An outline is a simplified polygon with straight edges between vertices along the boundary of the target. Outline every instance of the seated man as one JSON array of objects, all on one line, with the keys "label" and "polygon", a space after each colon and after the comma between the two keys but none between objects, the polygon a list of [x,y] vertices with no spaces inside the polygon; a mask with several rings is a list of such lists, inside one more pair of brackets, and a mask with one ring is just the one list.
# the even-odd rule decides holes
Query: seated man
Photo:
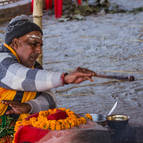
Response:
[{"label": "seated man", "polygon": [[14,115],[14,118],[18,118],[14,114],[28,113],[33,113],[38,112],[42,110],[47,110],[50,108],[55,108],[56,104],[53,99],[53,98],[50,94],[46,93],[47,90],[67,84],[76,84],[86,80],[90,80],[95,73],[91,72],[88,73],[76,70],[70,73],[66,73],[54,72],[43,70],[39,63],[35,62],[41,52],[41,48],[43,43],[42,38],[43,33],[39,26],[30,21],[26,16],[18,16],[10,21],[8,25],[5,37],[5,42],[0,49],[0,107],[0,116],[7,114]]}]

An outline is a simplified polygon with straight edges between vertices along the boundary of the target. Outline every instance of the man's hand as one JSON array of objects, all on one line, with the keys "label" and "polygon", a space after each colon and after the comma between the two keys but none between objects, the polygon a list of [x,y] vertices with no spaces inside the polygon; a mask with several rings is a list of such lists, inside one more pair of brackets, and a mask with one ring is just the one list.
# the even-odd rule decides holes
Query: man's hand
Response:
[{"label": "man's hand", "polygon": [[21,103],[17,101],[3,100],[2,99],[1,103],[5,104],[11,107],[11,109],[6,112],[7,116],[9,114],[16,114],[27,113],[31,110],[31,106],[29,104],[25,103]]},{"label": "man's hand", "polygon": [[69,84],[77,84],[82,82],[86,80],[94,81],[92,79],[92,77],[96,75],[97,74],[93,71],[89,70],[85,68],[78,67],[75,71],[68,74],[64,77],[64,83]]}]

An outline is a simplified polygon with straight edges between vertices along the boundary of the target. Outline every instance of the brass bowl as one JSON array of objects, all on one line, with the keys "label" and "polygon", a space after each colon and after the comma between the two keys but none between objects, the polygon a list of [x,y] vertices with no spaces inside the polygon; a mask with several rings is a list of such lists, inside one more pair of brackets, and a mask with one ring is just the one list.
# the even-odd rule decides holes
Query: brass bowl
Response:
[{"label": "brass bowl", "polygon": [[125,115],[118,114],[114,115],[110,115],[106,117],[107,124],[110,128],[115,129],[120,129],[124,127],[126,127],[126,125],[127,125],[129,120],[129,116]]}]

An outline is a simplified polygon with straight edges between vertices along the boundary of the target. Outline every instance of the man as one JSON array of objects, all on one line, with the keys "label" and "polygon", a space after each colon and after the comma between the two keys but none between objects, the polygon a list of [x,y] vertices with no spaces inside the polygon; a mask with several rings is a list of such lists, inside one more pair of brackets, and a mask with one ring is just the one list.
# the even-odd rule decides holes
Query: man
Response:
[{"label": "man", "polygon": [[62,73],[47,71],[42,69],[42,67],[35,61],[41,52],[41,48],[43,43],[42,38],[43,33],[39,26],[33,23],[25,16],[18,16],[10,21],[8,25],[5,38],[5,42],[0,49],[0,102],[1,100],[0,107],[0,116],[7,114],[33,113],[38,112],[42,110],[47,110],[50,108],[55,108],[56,105],[51,95],[45,92],[50,89],[55,87],[62,86],[65,84],[76,84],[86,80],[90,80],[95,73],[91,71],[92,72],[87,72],[76,70],[70,73]]}]

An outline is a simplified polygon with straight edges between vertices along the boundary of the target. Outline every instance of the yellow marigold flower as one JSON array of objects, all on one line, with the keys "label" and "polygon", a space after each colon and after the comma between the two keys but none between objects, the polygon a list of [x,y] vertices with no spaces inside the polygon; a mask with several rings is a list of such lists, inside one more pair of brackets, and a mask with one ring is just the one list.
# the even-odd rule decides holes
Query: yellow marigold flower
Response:
[{"label": "yellow marigold flower", "polygon": [[84,117],[80,117],[82,124],[86,124],[86,119]]},{"label": "yellow marigold flower", "polygon": [[45,123],[47,121],[47,117],[42,117],[37,121],[42,122],[44,121]]},{"label": "yellow marigold flower", "polygon": [[21,121],[17,121],[16,124],[16,125],[21,124],[23,123]]},{"label": "yellow marigold flower", "polygon": [[23,124],[21,124],[25,126],[26,125],[31,125],[30,119],[29,121],[23,121]]},{"label": "yellow marigold flower", "polygon": [[61,119],[57,121],[60,123],[62,123],[64,121]]},{"label": "yellow marigold flower", "polygon": [[71,122],[70,126],[73,127],[75,126],[75,123],[73,122]]},{"label": "yellow marigold flower", "polygon": [[50,115],[51,114],[52,110],[53,109],[49,109],[48,111]]},{"label": "yellow marigold flower", "polygon": [[61,125],[56,125],[56,130],[61,130],[61,128],[62,130]]},{"label": "yellow marigold flower", "polygon": [[69,116],[71,117],[69,118],[77,118],[77,116],[73,114]]},{"label": "yellow marigold flower", "polygon": [[70,124],[68,123],[66,123],[65,126],[66,129],[70,129]]},{"label": "yellow marigold flower", "polygon": [[61,126],[60,122],[57,121],[56,124],[56,130],[61,130]]},{"label": "yellow marigold flower", "polygon": [[45,129],[48,129],[50,126],[49,121],[46,121],[45,124]]},{"label": "yellow marigold flower", "polygon": [[56,130],[55,129],[56,126],[50,126],[51,131],[52,130]]},{"label": "yellow marigold flower", "polygon": [[70,109],[66,109],[66,112],[70,112],[71,110]]},{"label": "yellow marigold flower", "polygon": [[19,118],[18,117],[18,121],[19,121],[28,117],[30,114],[21,114]]},{"label": "yellow marigold flower", "polygon": [[50,128],[53,130],[54,128],[55,130],[56,122],[55,120],[51,120],[50,124]]},{"label": "yellow marigold flower", "polygon": [[36,128],[40,128],[41,130],[41,127],[39,123],[36,127]]},{"label": "yellow marigold flower", "polygon": [[37,118],[35,117],[31,118],[30,119],[31,124],[32,123],[37,121]]},{"label": "yellow marigold flower", "polygon": [[46,122],[42,122],[40,125],[41,130],[42,129],[46,129],[47,125],[46,127]]},{"label": "yellow marigold flower", "polygon": [[91,115],[87,113],[85,116],[87,118],[91,120],[92,120],[92,116]]},{"label": "yellow marigold flower", "polygon": [[56,124],[56,120],[51,120],[51,122],[50,120],[51,124]]},{"label": "yellow marigold flower", "polygon": [[77,119],[77,125],[79,126],[81,123],[80,119]]},{"label": "yellow marigold flower", "polygon": [[22,125],[18,126],[15,126],[14,131],[17,131]]},{"label": "yellow marigold flower", "polygon": [[54,114],[57,110],[56,107],[55,109],[53,109]]},{"label": "yellow marigold flower", "polygon": [[59,110],[66,111],[66,108],[61,108],[63,107],[59,108]]},{"label": "yellow marigold flower", "polygon": [[65,129],[64,121],[62,120],[58,120],[59,124],[60,124],[61,130],[64,129]]},{"label": "yellow marigold flower", "polygon": [[47,112],[43,111],[40,111],[39,114],[39,116],[45,116]]},{"label": "yellow marigold flower", "polygon": [[65,128],[65,124],[61,124],[61,129],[64,130]]},{"label": "yellow marigold flower", "polygon": [[70,111],[65,113],[68,113],[66,114],[72,115],[73,114],[74,116],[74,112]]},{"label": "yellow marigold flower", "polygon": [[40,125],[41,124],[37,121],[31,125],[34,127],[39,127]]},{"label": "yellow marigold flower", "polygon": [[71,125],[72,122],[73,121],[68,119],[68,121]]},{"label": "yellow marigold flower", "polygon": [[74,119],[72,120],[75,126],[77,126],[77,120]]}]

